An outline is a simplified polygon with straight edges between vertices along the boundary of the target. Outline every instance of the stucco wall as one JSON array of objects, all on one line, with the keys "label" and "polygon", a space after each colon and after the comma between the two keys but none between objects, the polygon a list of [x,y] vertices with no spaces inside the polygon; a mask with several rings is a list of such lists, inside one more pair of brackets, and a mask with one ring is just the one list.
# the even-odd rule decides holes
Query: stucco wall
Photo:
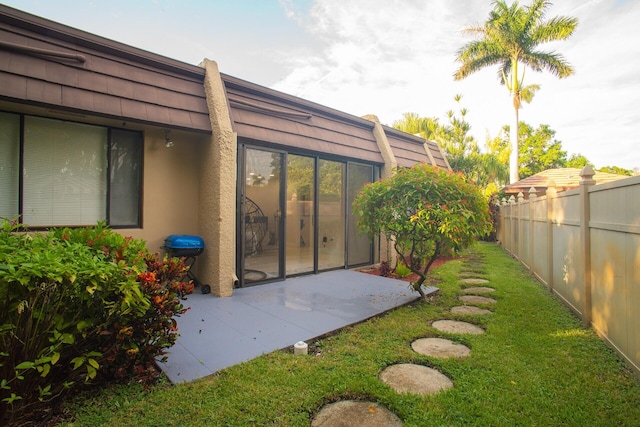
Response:
[{"label": "stucco wall", "polygon": [[199,190],[198,171],[198,159],[209,136],[172,131],[170,136],[175,145],[170,148],[165,147],[165,138],[164,129],[148,127],[144,132],[142,229],[119,229],[119,233],[146,240],[148,249],[154,252],[160,251],[166,236],[173,234],[198,234],[198,194]]}]

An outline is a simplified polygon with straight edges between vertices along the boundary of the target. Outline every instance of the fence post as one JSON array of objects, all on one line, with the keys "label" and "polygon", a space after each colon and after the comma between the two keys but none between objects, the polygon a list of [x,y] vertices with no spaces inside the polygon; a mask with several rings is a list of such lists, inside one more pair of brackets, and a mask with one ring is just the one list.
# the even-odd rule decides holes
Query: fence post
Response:
[{"label": "fence post", "polygon": [[516,257],[515,240],[515,235],[514,228],[517,227],[517,218],[514,218],[515,196],[511,195],[508,202],[509,203],[509,207],[511,219],[510,224],[510,251],[512,256]]},{"label": "fence post", "polygon": [[548,187],[546,192],[547,198],[547,251],[548,281],[547,285],[550,292],[553,292],[554,283],[553,281],[554,255],[555,257],[553,241],[553,222],[554,216],[553,201],[557,195],[555,181],[551,180],[547,183]]},{"label": "fence post", "polygon": [[535,234],[534,233],[534,203],[537,198],[536,189],[532,186],[529,190],[529,234],[529,268],[530,272],[535,272],[534,263]]},{"label": "fence post", "polygon": [[595,173],[590,166],[586,166],[580,171],[581,180],[579,185],[580,193],[580,223],[582,246],[582,252],[584,267],[584,286],[583,290],[584,298],[584,307],[583,322],[586,327],[590,326],[592,318],[592,307],[591,284],[592,280],[590,242],[590,211],[589,188],[595,184],[593,177]]},{"label": "fence post", "polygon": [[517,224],[518,228],[518,258],[522,264],[523,262],[524,264],[523,255],[524,240],[523,235],[524,235],[523,230],[524,229],[523,222],[524,222],[523,217],[523,210],[524,196],[522,192],[519,192],[517,196],[518,210],[518,220]]},{"label": "fence post", "polygon": [[502,197],[500,205],[501,205],[502,220],[501,233],[501,240],[503,248],[507,249],[508,251],[508,242],[506,242],[506,238],[507,234],[506,230],[507,222],[507,207],[506,198]]}]

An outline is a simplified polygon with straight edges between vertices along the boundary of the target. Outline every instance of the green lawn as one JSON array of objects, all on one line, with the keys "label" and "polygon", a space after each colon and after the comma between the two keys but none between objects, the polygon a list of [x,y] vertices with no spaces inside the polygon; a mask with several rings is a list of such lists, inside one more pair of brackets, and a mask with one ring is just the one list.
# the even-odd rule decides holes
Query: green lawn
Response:
[{"label": "green lawn", "polygon": [[[579,426],[638,426],[640,422],[640,383],[591,329],[582,328],[578,319],[554,298],[515,261],[494,245],[482,243],[467,251],[462,258],[448,263],[434,271],[433,276],[439,279],[440,294],[431,303],[419,302],[393,311],[311,344],[309,356],[294,356],[291,351],[278,351],[224,370],[215,375],[192,383],[180,385],[161,384],[146,390],[136,385],[113,387],[92,396],[84,396],[69,404],[66,411],[72,421],[61,426],[308,426],[313,415],[327,403],[343,399],[375,400],[397,414],[407,426],[539,426],[556,425]],[[420,364],[438,369],[452,379],[455,388],[429,397],[397,393],[377,379],[379,372],[388,365],[408,362]],[[498,300],[492,315],[474,316],[452,315],[449,311],[462,293],[459,272],[478,269],[496,290],[491,296]],[[416,354],[410,347],[411,341],[424,337],[446,337],[467,345],[473,351],[467,358],[442,360]],[[468,320],[487,329],[484,335],[453,336],[441,333],[430,326],[437,319]]]}]

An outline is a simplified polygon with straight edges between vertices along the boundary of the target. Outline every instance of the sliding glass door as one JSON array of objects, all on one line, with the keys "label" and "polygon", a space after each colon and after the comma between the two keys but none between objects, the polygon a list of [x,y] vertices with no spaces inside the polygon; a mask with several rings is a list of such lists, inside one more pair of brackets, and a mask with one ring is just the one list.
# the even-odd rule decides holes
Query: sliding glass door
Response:
[{"label": "sliding glass door", "polygon": [[286,226],[286,276],[314,272],[315,224],[315,158],[311,157],[288,154],[287,159]]},{"label": "sliding glass door", "polygon": [[368,236],[362,233],[357,229],[356,225],[358,218],[353,211],[352,207],[354,201],[362,187],[368,183],[372,182],[373,176],[373,167],[368,165],[348,163],[347,210],[347,229],[348,239],[347,266],[352,266],[368,264],[372,263],[372,244]]},{"label": "sliding glass door", "polygon": [[318,221],[318,269],[323,270],[344,267],[345,263],[345,211],[344,186],[346,171],[346,163],[320,159],[318,163],[319,173],[319,197],[318,202],[319,206]]},{"label": "sliding glass door", "polygon": [[372,245],[367,236],[359,233],[356,228],[357,217],[352,213],[352,204],[362,186],[374,179],[374,166],[326,159],[313,156],[294,154],[241,145],[239,175],[242,182],[239,186],[238,223],[238,257],[240,286],[248,286],[292,276],[373,263]]},{"label": "sliding glass door", "polygon": [[283,153],[247,148],[244,152],[244,169],[242,173],[244,181],[243,190],[240,196],[240,231],[242,278],[243,286],[250,285],[256,282],[283,278],[282,214],[283,210],[283,191],[282,174],[284,158]]}]

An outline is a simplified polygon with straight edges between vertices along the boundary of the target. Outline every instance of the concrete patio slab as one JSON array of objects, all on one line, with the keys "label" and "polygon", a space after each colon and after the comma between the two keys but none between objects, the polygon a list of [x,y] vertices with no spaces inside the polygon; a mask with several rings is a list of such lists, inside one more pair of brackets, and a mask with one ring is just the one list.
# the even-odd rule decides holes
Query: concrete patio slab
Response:
[{"label": "concrete patio slab", "polygon": [[[349,325],[357,323],[418,299],[418,294],[409,290],[408,283],[395,279],[367,274],[351,270],[338,270],[315,275],[305,276],[248,288],[236,289],[232,297],[220,298],[196,292],[188,297],[184,304],[191,309],[177,319],[180,336],[169,352],[167,362],[158,365],[172,382],[187,382],[210,375],[222,369],[254,358],[263,354],[294,345],[297,341],[308,341]],[[437,292],[437,288],[429,287],[427,293]]]}]

